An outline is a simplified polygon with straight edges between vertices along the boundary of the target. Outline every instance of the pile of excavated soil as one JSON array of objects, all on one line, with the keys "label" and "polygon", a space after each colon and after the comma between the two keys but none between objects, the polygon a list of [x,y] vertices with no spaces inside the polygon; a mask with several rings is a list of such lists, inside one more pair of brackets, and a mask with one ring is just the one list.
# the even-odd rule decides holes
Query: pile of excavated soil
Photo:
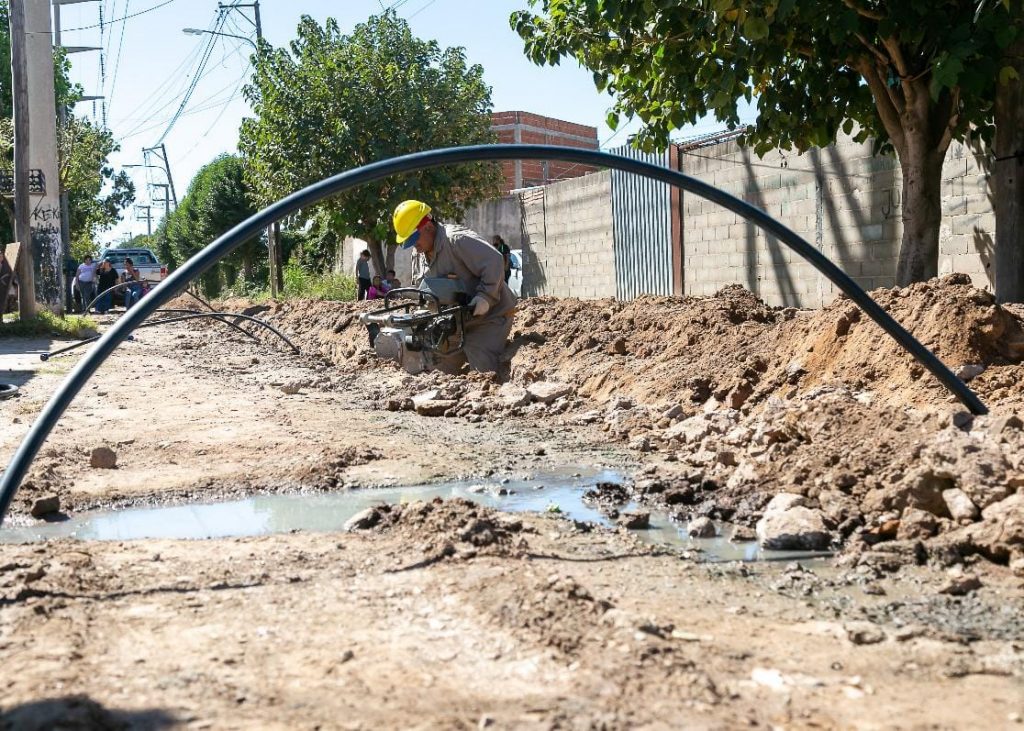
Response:
[{"label": "pile of excavated soil", "polygon": [[357,315],[375,303],[288,302],[271,304],[264,315],[304,348],[343,368],[391,374],[380,397],[386,408],[476,421],[526,417],[561,424],[599,423],[612,440],[628,443],[646,463],[633,489],[633,497],[670,508],[681,522],[704,516],[759,528],[762,545],[778,547],[873,546],[883,543],[926,542],[950,562],[974,553],[1024,569],[1024,433],[1018,414],[1024,412],[1024,329],[1019,308],[1001,306],[960,274],[907,287],[872,292],[874,299],[969,383],[994,413],[972,419],[938,381],[844,297],[818,312],[771,307],[736,285],[707,298],[644,297],[629,303],[536,297],[520,304],[507,353],[512,378],[506,384],[484,375],[402,374],[396,364],[376,360]]}]

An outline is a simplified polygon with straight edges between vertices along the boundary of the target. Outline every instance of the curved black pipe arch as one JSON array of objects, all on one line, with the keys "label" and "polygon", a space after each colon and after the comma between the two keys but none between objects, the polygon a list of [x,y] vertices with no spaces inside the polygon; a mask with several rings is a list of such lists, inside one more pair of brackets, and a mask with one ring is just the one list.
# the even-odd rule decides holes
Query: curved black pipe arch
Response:
[{"label": "curved black pipe arch", "polygon": [[509,144],[450,148],[412,154],[378,162],[330,177],[293,194],[268,207],[223,234],[177,269],[121,318],[79,362],[51,398],[10,461],[0,483],[0,519],[1,523],[26,472],[54,425],[87,380],[125,337],[177,292],[247,240],[258,235],[268,225],[333,194],[392,175],[445,165],[470,162],[525,159],[557,160],[599,167],[613,168],[655,179],[698,195],[735,212],[786,244],[817,268],[910,353],[975,414],[985,414],[988,410],[978,397],[935,356],[870,298],[855,282],[813,246],[765,212],[702,181],[664,167],[603,152],[555,146]]}]

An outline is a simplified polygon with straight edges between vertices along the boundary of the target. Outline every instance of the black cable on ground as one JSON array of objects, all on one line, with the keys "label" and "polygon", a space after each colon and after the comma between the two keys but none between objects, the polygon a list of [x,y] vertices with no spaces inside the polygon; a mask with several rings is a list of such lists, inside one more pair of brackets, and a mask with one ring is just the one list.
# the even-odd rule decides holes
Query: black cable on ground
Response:
[{"label": "black cable on ground", "polygon": [[987,407],[949,368],[888,314],[861,287],[811,244],[762,210],[703,181],[665,167],[599,151],[546,145],[496,144],[443,149],[412,154],[377,162],[327,178],[276,202],[232,228],[188,260],[130,310],[98,340],[96,347],[82,358],[48,402],[12,458],[0,482],[0,523],[36,454],[65,410],[94,372],[132,330],[196,278],[273,223],[340,192],[393,175],[459,163],[525,159],[554,160],[617,169],[654,179],[707,199],[739,215],[790,247],[830,280],[929,371],[974,414],[987,414]]},{"label": "black cable on ground", "polygon": [[[158,325],[200,318],[210,318],[231,325],[225,317],[239,317],[256,323],[268,329],[287,344],[297,355],[301,351],[285,336],[275,328],[267,323],[256,318],[241,314],[220,312],[203,313],[187,310],[169,309],[167,310],[157,310],[157,313],[165,312],[170,313],[189,313],[184,315],[147,321],[136,328],[150,327]],[[45,362],[54,356],[63,354],[98,340],[103,336],[97,335],[58,349],[40,354],[40,359]],[[243,330],[241,331],[258,342],[257,337]]]}]

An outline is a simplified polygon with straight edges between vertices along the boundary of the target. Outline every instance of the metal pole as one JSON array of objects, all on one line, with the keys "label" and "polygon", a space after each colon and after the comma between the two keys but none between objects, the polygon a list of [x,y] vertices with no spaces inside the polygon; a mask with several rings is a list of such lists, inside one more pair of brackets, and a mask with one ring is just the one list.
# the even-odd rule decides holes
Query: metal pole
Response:
[{"label": "metal pole", "polygon": [[[63,253],[65,257],[70,257],[70,224],[69,201],[68,193],[61,180],[60,192],[61,230]],[[61,3],[54,3],[53,7],[54,13],[54,43],[55,47],[63,51],[61,21]],[[58,143],[62,134],[66,135],[67,111],[65,104],[58,100],[57,110],[58,120]]]},{"label": "metal pole", "polygon": [[15,236],[21,244],[17,265],[19,288],[19,316],[23,321],[36,316],[36,298],[34,272],[34,257],[30,224],[29,177],[29,132],[30,128],[25,27],[25,9],[23,1],[17,0],[9,5],[12,76],[12,90],[14,117],[14,161],[15,177],[14,186]]}]

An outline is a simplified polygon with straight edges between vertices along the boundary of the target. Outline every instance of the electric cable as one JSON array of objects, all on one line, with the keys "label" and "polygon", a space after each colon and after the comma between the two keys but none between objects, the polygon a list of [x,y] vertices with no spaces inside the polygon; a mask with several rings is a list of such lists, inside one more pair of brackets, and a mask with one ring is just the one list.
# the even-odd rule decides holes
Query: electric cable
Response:
[{"label": "electric cable", "polygon": [[[109,21],[105,24],[109,26],[136,17],[140,16],[171,4],[174,0],[166,0],[156,5],[126,16]],[[93,29],[98,27],[102,28],[103,22],[100,23],[74,28],[63,29],[62,32],[69,32],[87,30]]]}]

